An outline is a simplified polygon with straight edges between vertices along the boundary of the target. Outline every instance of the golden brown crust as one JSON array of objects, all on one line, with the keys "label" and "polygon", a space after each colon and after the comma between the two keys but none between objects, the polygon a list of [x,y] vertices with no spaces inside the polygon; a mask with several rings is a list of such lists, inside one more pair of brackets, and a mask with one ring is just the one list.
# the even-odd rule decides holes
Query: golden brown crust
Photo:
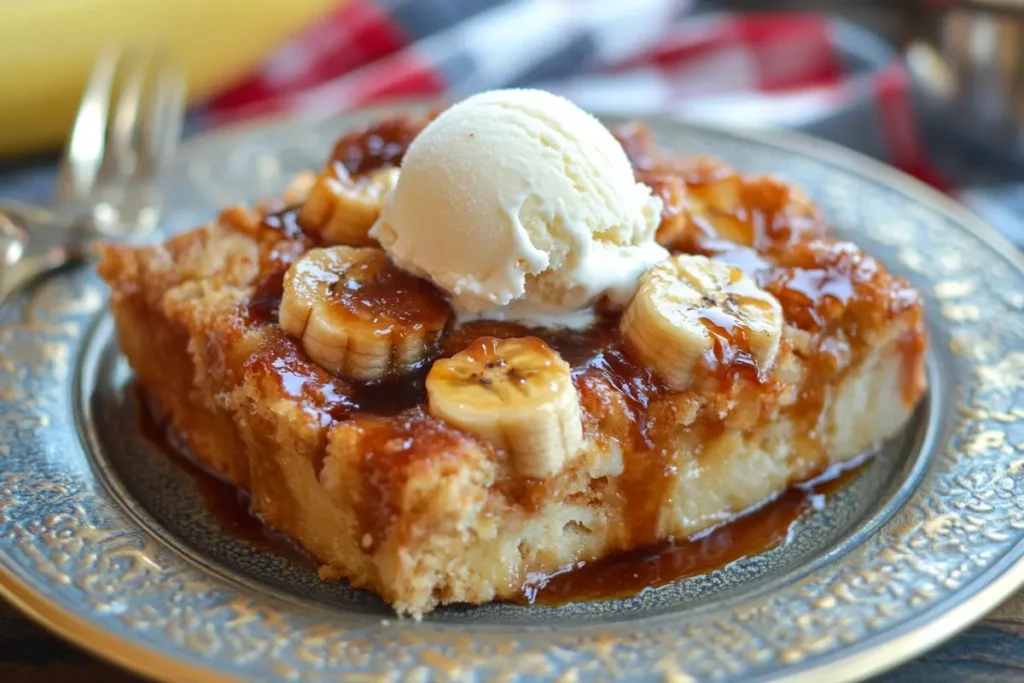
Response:
[{"label": "golden brown crust", "polygon": [[[634,363],[619,339],[614,315],[586,335],[530,329],[499,323],[480,323],[445,332],[441,354],[452,356],[480,336],[539,335],[569,362],[582,407],[586,447],[571,467],[547,481],[519,478],[503,452],[426,414],[421,372],[381,388],[341,380],[311,361],[276,323],[276,303],[285,269],[318,241],[303,234],[293,212],[263,215],[241,208],[226,209],[216,221],[154,247],[104,246],[99,271],[110,287],[122,348],[157,407],[202,462],[252,493],[252,507],[265,521],[295,538],[325,564],[325,575],[342,576],[378,591],[403,611],[420,614],[445,601],[481,601],[516,595],[527,571],[547,571],[563,564],[700,530],[893,434],[922,393],[925,335],[919,294],[853,245],[830,239],[817,211],[798,190],[772,178],[746,178],[712,159],[691,160],[656,154],[643,128],[618,131],[638,174],[666,200],[659,240],[674,250],[720,258],[747,270],[782,303],[786,326],[776,371],[767,379],[729,367],[684,392],[667,391],[650,371]],[[424,120],[403,118],[343,137],[333,155],[354,174],[397,160]],[[867,410],[857,404],[857,391],[889,391],[898,391]],[[739,473],[745,467],[759,467],[757,477]]]}]

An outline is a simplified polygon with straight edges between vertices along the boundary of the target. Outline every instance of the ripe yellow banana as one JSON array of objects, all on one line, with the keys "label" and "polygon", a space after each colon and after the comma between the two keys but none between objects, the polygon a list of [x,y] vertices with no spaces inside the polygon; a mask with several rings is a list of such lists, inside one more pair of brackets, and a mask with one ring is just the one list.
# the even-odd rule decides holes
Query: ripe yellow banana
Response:
[{"label": "ripe yellow banana", "polygon": [[348,379],[367,382],[384,379],[407,371],[433,354],[450,314],[448,303],[432,285],[397,268],[380,249],[336,246],[311,250],[289,268],[285,276],[278,321],[286,332],[299,339],[312,360]]},{"label": "ripe yellow banana", "polygon": [[333,164],[319,175],[299,215],[299,223],[306,230],[318,233],[326,243],[354,246],[363,246],[375,243],[367,234],[377,218],[385,200],[393,189],[398,177],[399,169],[391,167],[379,169],[364,176],[351,178],[341,164]]},{"label": "ripe yellow banana", "polygon": [[448,359],[436,361],[425,380],[430,414],[459,428],[477,435],[508,451],[519,474],[529,477],[546,478],[558,473],[569,459],[576,455],[582,444],[581,410],[578,395],[572,382],[569,365],[543,341],[534,337],[502,339],[483,336],[463,351]]},{"label": "ripe yellow banana", "polygon": [[236,0],[32,0],[0,2],[0,26],[4,30],[0,65],[0,157],[59,145],[69,132],[94,59],[104,49],[118,44],[160,46],[182,61],[187,72],[190,101],[201,101],[237,82],[275,48],[347,0],[247,0],[244,4]]},{"label": "ripe yellow banana", "polygon": [[652,267],[642,277],[638,290],[621,319],[620,330],[628,346],[641,362],[655,370],[670,389],[681,390],[688,388],[696,372],[702,368],[715,369],[725,366],[751,365],[762,378],[772,370],[779,350],[784,320],[780,303],[739,269],[697,255],[677,255]]}]

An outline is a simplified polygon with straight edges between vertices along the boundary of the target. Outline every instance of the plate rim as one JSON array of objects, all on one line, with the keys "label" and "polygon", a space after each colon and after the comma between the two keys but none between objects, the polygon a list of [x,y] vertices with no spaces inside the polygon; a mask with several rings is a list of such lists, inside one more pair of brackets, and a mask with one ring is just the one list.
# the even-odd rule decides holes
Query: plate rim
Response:
[{"label": "plate rim", "polygon": [[[980,619],[1024,585],[1024,544],[1018,544],[1008,555],[976,577],[979,589],[945,610],[940,603],[916,618],[917,622],[890,639],[877,644],[837,651],[830,660],[778,678],[786,681],[815,683],[827,674],[829,680],[858,680],[889,670],[954,637]],[[642,116],[604,115],[594,112],[599,118],[632,120],[725,137],[781,149],[824,162],[858,176],[878,180],[946,215],[1024,274],[1024,254],[976,214],[952,198],[908,174],[861,153],[811,135],[785,129],[725,126],[692,122],[669,116]],[[147,677],[161,680],[182,678],[200,683],[237,680],[212,669],[196,666],[145,645],[133,643],[111,631],[91,623],[58,601],[47,598],[0,563],[0,595],[47,630],[103,660]],[[321,116],[268,116],[197,134],[181,144],[179,161],[197,152],[211,140],[222,142],[271,128],[338,120],[357,125],[360,120],[402,112],[436,104],[436,100],[413,100]]]}]

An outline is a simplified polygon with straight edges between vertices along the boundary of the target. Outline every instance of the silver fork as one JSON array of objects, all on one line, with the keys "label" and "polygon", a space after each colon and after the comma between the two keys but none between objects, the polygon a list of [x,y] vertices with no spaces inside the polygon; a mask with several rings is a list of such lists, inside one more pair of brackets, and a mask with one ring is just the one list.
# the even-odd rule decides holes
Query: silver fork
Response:
[{"label": "silver fork", "polygon": [[89,258],[91,242],[98,238],[137,239],[152,232],[157,223],[161,207],[158,177],[171,161],[180,136],[185,107],[184,77],[178,65],[163,51],[116,48],[105,51],[96,62],[89,77],[60,166],[55,201],[51,209],[12,202],[0,203],[0,304],[16,289],[49,270]]}]

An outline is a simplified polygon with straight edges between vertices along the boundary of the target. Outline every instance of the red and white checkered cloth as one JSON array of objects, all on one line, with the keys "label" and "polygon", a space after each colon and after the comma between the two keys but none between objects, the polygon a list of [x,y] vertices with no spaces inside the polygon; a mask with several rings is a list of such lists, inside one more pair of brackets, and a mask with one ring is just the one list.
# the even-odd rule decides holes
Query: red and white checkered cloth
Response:
[{"label": "red and white checkered cloth", "polygon": [[455,97],[490,88],[529,84],[560,92],[585,107],[607,113],[666,114],[721,123],[802,127],[886,160],[937,185],[942,182],[929,165],[915,122],[904,68],[883,42],[851,26],[813,15],[690,15],[687,0],[350,0],[269,57],[250,79],[216,98],[205,112],[216,123],[254,115],[334,111],[394,98],[447,95]]},{"label": "red and white checkered cloth", "polygon": [[520,85],[540,86],[566,95],[584,107],[608,113],[666,114],[721,123],[801,127],[881,158],[934,183],[941,182],[928,163],[913,115],[906,76],[899,60],[883,42],[850,25],[806,14],[691,14],[689,0],[349,0],[273,54],[248,80],[216,98],[205,111],[215,124],[255,115],[333,111],[396,98],[446,95],[458,97],[484,89]]}]

